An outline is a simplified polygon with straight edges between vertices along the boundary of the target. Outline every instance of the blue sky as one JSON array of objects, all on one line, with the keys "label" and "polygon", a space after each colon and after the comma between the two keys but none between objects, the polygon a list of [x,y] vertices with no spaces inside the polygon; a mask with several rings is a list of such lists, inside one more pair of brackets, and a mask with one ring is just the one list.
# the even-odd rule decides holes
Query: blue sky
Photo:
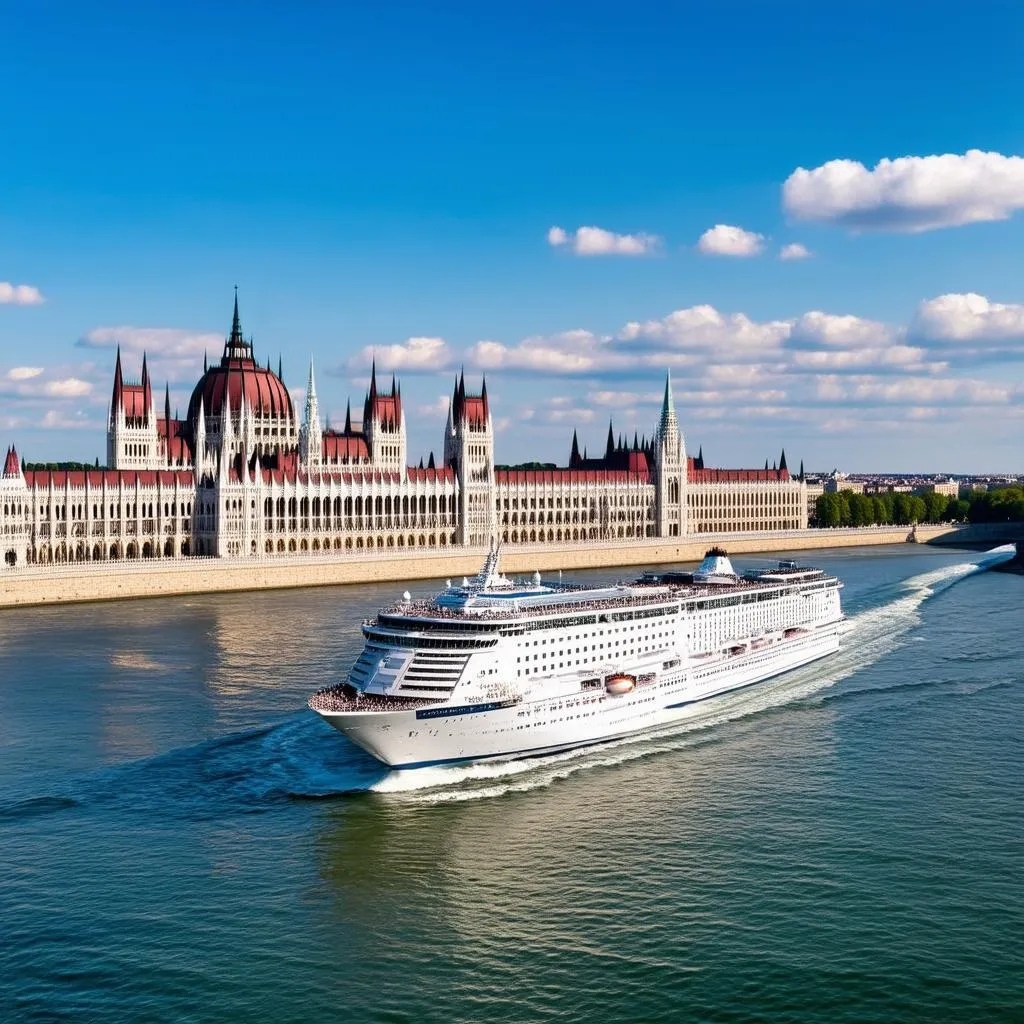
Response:
[{"label": "blue sky", "polygon": [[[100,458],[115,343],[137,374],[142,347],[183,408],[207,350],[216,355],[229,326],[233,284],[259,357],[283,355],[286,382],[300,398],[310,355],[316,360],[321,406],[342,414],[347,395],[361,400],[370,348],[403,378],[413,458],[440,447],[444,398],[459,364],[474,378],[486,370],[497,415],[499,461],[566,458],[573,428],[590,447],[602,445],[610,414],[623,432],[652,429],[665,366],[672,366],[687,444],[718,466],[760,465],[780,449],[820,470],[1024,471],[1024,160],[1024,71],[1019,56],[1024,14],[1017,4],[716,3],[698,4],[194,4],[0,5],[0,84],[7,99],[0,137],[0,435],[30,459]],[[810,256],[780,260],[784,247],[799,244]]]}]

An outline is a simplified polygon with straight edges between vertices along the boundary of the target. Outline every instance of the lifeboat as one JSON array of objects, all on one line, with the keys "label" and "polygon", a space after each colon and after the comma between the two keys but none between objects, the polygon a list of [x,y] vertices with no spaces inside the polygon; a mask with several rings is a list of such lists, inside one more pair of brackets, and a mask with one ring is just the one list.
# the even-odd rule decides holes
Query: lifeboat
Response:
[{"label": "lifeboat", "polygon": [[623,695],[633,690],[636,685],[636,681],[634,677],[626,674],[616,674],[606,678],[605,683],[605,687],[607,692],[612,695]]}]

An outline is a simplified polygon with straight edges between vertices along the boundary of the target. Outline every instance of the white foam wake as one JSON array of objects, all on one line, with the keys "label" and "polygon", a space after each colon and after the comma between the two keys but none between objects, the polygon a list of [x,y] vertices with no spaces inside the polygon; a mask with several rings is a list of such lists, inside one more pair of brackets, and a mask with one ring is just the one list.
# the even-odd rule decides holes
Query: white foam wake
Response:
[{"label": "white foam wake", "polygon": [[1012,558],[1015,552],[1012,544],[986,552],[977,562],[965,562],[919,574],[894,585],[895,595],[884,603],[852,615],[845,624],[843,648],[836,655],[753,688],[709,700],[706,706],[690,717],[666,727],[587,748],[532,759],[391,772],[369,788],[380,794],[400,794],[408,801],[419,803],[447,803],[494,797],[546,787],[581,770],[610,766],[698,744],[706,730],[808,698],[874,663],[901,644],[904,636],[920,622],[919,609],[926,600],[970,575]]}]

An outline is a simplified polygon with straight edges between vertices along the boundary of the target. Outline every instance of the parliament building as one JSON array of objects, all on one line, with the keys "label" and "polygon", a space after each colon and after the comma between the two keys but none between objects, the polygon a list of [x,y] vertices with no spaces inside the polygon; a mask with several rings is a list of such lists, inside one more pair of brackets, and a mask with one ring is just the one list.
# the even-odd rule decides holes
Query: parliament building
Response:
[{"label": "parliament building", "polygon": [[599,458],[581,454],[575,434],[565,468],[503,468],[495,464],[493,425],[485,379],[478,393],[469,393],[462,375],[456,381],[444,430],[442,464],[409,466],[401,387],[393,377],[387,391],[373,372],[359,423],[348,411],[343,429],[323,429],[311,366],[301,424],[280,374],[255,360],[252,341],[243,337],[236,296],[232,327],[218,365],[207,366],[191,395],[185,419],[172,418],[168,388],[159,412],[144,355],[138,382],[125,381],[118,350],[108,422],[107,469],[24,471],[15,447],[8,448],[0,484],[0,531],[5,567],[52,563],[202,557],[240,559],[309,556],[416,548],[589,544],[633,539],[806,528],[806,483],[788,472],[784,453],[774,468],[735,470],[705,468],[702,455],[688,457],[668,378],[659,419],[651,439],[617,440],[610,425],[606,449]]}]

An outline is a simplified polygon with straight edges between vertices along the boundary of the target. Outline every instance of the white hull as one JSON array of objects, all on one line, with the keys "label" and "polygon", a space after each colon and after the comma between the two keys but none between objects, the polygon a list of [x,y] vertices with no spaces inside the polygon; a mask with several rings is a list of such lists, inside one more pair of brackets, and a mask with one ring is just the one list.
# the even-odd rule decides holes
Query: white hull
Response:
[{"label": "white hull", "polygon": [[530,697],[508,706],[466,704],[457,699],[419,710],[319,712],[331,725],[382,762],[399,770],[481,760],[504,760],[541,755],[602,742],[669,725],[692,714],[701,701],[751,685],[833,654],[839,649],[840,622],[836,620],[740,653],[702,659],[684,659],[678,668],[658,675],[654,681],[619,696],[601,692],[578,692],[567,695]]}]

